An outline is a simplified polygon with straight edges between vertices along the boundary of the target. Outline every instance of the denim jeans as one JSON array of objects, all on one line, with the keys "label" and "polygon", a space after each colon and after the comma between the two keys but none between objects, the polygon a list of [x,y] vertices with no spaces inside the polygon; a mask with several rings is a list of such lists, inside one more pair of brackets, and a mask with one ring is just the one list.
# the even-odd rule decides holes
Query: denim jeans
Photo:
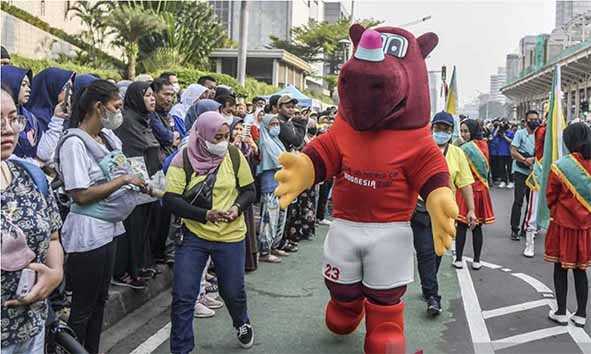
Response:
[{"label": "denim jeans", "polygon": [[441,261],[441,257],[435,254],[433,237],[431,227],[429,222],[420,222],[414,218],[411,222],[411,227],[413,231],[413,240],[417,256],[418,268],[422,288],[423,296],[426,299],[432,296],[440,298],[438,292],[438,285],[437,274]]},{"label": "denim jeans", "polygon": [[24,342],[7,346],[3,346],[1,350],[2,354],[44,354],[45,348],[45,327],[39,333],[32,338]]},{"label": "denim jeans", "polygon": [[210,256],[215,265],[218,282],[219,292],[227,307],[235,328],[249,322],[247,311],[247,302],[244,282],[245,240],[233,243],[214,242],[205,240],[184,229],[184,238],[182,244],[177,246],[175,254],[174,279],[173,284],[171,318],[172,323],[171,334],[171,353],[182,354],[190,353],[194,347],[193,317],[195,303],[199,293],[202,273]]}]

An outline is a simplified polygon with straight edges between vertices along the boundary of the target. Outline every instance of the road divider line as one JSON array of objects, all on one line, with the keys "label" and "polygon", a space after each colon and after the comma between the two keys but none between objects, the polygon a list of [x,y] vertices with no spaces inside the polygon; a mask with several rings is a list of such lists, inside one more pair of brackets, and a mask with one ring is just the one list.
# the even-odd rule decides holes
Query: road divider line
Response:
[{"label": "road divider line", "polygon": [[133,350],[130,354],[144,354],[151,353],[163,343],[169,339],[170,335],[171,327],[171,323],[169,322],[157,332]]},{"label": "road divider line", "polygon": [[509,306],[498,308],[492,310],[482,311],[482,315],[484,319],[487,319],[527,310],[543,306],[550,306],[551,300],[545,299],[537,300]]},{"label": "road divider line", "polygon": [[508,348],[529,342],[542,339],[553,336],[569,333],[568,326],[555,326],[547,328],[509,337],[508,337],[493,341],[492,344],[494,350],[499,350]]},{"label": "road divider line", "polygon": [[465,314],[468,324],[475,353],[482,354],[494,354],[494,350],[491,341],[482,313],[478,298],[474,287],[470,273],[466,266],[457,270],[457,275],[463,302]]},{"label": "road divider line", "polygon": [[[497,269],[502,268],[502,266],[492,263],[484,261],[480,261],[481,265],[488,268],[493,269]],[[473,258],[468,257],[464,257],[464,259],[469,261],[472,262],[473,262]]]},{"label": "road divider line", "polygon": [[552,293],[552,290],[547,287],[547,286],[537,279],[523,273],[512,273],[511,275],[521,279],[527,283],[531,286],[539,293]]}]

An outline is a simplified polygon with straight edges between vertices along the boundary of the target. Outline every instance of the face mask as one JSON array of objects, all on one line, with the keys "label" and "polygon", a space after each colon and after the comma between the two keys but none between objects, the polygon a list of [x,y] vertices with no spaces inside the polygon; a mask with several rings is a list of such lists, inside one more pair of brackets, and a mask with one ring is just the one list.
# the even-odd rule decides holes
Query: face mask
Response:
[{"label": "face mask", "polygon": [[172,85],[173,87],[174,92],[178,94],[180,90],[180,85],[177,83],[176,83]]},{"label": "face mask", "polygon": [[277,137],[280,133],[280,127],[276,126],[273,127],[269,129],[269,134],[273,137]]},{"label": "face mask", "polygon": [[216,155],[221,157],[225,155],[228,150],[228,142],[229,141],[225,140],[224,141],[217,143],[217,144],[206,141],[206,145],[207,149],[211,154]]},{"label": "face mask", "polygon": [[534,120],[532,121],[527,121],[527,125],[531,130],[535,130],[540,124],[539,120]]},{"label": "face mask", "polygon": [[101,118],[102,123],[104,128],[112,130],[114,130],[120,127],[123,122],[123,115],[121,111],[121,110],[116,111],[114,112],[104,109],[103,111],[103,115]]},{"label": "face mask", "polygon": [[225,123],[229,125],[232,125],[234,118],[234,116],[230,114],[231,115],[228,115],[224,114]]},{"label": "face mask", "polygon": [[451,133],[445,132],[433,132],[433,137],[435,141],[438,145],[443,145],[449,142],[452,136],[451,137]]}]

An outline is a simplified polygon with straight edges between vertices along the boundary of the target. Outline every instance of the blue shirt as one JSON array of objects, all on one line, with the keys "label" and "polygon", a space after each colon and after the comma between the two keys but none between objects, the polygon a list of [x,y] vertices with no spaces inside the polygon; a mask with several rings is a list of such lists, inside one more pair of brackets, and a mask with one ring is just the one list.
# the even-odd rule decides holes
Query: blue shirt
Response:
[{"label": "blue shirt", "polygon": [[[510,149],[510,145],[512,144],[503,137],[499,135],[496,135],[494,139],[495,140],[497,141],[497,145],[496,150],[498,156],[511,156]],[[511,140],[513,139],[514,135],[514,133],[510,130],[505,131],[505,136]]]},{"label": "blue shirt", "polygon": [[[534,155],[535,147],[535,143],[534,134],[527,131],[527,128],[523,128],[516,132],[511,145],[515,147],[520,153],[528,155],[532,158]],[[515,159],[512,166],[514,172],[518,172],[524,175],[529,175],[532,169],[528,169],[520,168],[517,164]]]},{"label": "blue shirt", "polygon": [[278,184],[276,180],[275,182],[274,175],[277,171],[278,170],[267,170],[263,172],[262,172],[260,176],[261,186],[261,193],[273,193],[276,188]]}]

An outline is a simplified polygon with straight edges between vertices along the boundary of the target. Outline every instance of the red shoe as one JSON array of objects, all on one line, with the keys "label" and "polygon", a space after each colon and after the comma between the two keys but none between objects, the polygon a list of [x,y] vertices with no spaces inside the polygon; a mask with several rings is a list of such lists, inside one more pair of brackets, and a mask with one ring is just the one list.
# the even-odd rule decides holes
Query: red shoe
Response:
[{"label": "red shoe", "polygon": [[327,303],[325,314],[325,323],[329,330],[338,335],[346,335],[352,333],[358,326],[364,315],[363,306],[365,299],[363,298],[352,302],[343,302],[332,299]]},{"label": "red shoe", "polygon": [[405,354],[404,321],[404,303],[402,302],[395,305],[387,306],[383,306],[374,304],[369,301],[365,301],[366,321],[365,354]]}]

